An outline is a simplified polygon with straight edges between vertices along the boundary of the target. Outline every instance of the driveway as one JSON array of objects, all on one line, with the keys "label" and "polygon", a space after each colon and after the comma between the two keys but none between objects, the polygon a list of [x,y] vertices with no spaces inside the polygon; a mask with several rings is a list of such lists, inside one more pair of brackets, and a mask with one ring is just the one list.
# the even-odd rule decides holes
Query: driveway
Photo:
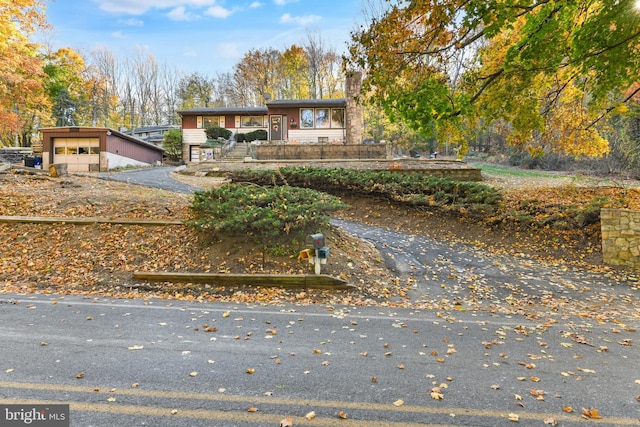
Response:
[{"label": "driveway", "polygon": [[[560,263],[550,264],[529,257],[524,254],[507,256],[488,253],[471,245],[405,233],[344,220],[332,219],[331,224],[372,243],[382,253],[386,266],[412,285],[408,295],[414,303],[427,308],[456,308],[464,304],[481,310],[498,311],[508,314],[520,313],[537,318],[559,319],[568,315],[578,315],[603,322],[624,322],[640,320],[640,289],[638,276],[634,271],[605,269],[594,266],[577,267]],[[156,167],[145,169],[101,174],[102,178],[190,194],[200,189],[175,180],[169,175],[177,168],[169,167]]]},{"label": "driveway", "polygon": [[200,188],[191,186],[183,183],[170,177],[170,173],[176,170],[176,167],[157,167],[119,171],[105,172],[98,174],[98,177],[102,179],[124,182],[131,184],[163,189],[170,191],[187,194],[192,193],[197,190],[203,190]]}]

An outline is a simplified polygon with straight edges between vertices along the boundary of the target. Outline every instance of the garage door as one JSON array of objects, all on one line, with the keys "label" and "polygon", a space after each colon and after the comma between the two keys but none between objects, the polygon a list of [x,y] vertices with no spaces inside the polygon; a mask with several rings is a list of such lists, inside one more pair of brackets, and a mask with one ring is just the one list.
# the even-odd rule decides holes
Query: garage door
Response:
[{"label": "garage door", "polygon": [[200,160],[200,153],[199,146],[191,146],[190,149],[190,161],[193,162],[199,162]]},{"label": "garage door", "polygon": [[52,163],[67,163],[68,172],[82,172],[95,171],[99,170],[99,161],[100,155],[99,142],[99,138],[54,138],[54,154]]}]

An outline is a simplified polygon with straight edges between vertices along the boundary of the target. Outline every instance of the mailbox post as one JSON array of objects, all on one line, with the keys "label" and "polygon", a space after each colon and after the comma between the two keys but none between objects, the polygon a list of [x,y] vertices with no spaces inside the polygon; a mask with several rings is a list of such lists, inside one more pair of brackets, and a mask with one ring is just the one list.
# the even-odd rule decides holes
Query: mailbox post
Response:
[{"label": "mailbox post", "polygon": [[309,235],[311,239],[313,244],[314,256],[310,259],[310,263],[314,263],[315,274],[320,274],[321,270],[321,265],[326,265],[329,254],[329,248],[325,246],[325,236],[320,233]]}]

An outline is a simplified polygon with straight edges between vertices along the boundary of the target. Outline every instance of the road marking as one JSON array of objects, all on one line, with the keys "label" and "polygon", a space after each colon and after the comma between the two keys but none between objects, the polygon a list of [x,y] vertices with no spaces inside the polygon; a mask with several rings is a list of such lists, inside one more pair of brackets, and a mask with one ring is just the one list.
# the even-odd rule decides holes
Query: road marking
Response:
[{"label": "road marking", "polygon": [[[543,421],[552,417],[558,422],[594,422],[576,414],[502,411],[440,406],[432,407],[409,405],[396,406],[391,404],[303,399],[280,398],[265,396],[246,396],[219,394],[207,394],[183,392],[133,389],[115,389],[107,387],[94,387],[36,383],[6,382],[0,380],[0,388],[76,393],[101,394],[112,396],[133,396],[144,398],[211,401],[233,403],[246,403],[248,407],[261,405],[299,407],[309,411],[318,408],[326,408],[347,412],[351,410],[374,411],[390,413],[412,413],[424,415],[443,415],[507,420],[509,412],[517,413],[521,420],[534,420]],[[207,419],[216,420],[230,420],[261,423],[278,423],[284,415],[272,415],[261,413],[188,409],[177,406],[167,407],[157,407],[121,404],[117,403],[105,404],[68,401],[46,401],[46,404],[69,403],[72,410],[91,412],[125,413],[123,414]],[[608,417],[604,416],[599,422],[619,426],[639,426],[640,422],[639,418]],[[401,425],[409,427],[423,425],[404,422],[378,422],[367,420],[367,425],[372,427]],[[40,404],[38,400],[0,399],[1,404],[19,403]],[[317,418],[313,420],[313,425],[324,425],[318,423],[326,421],[328,425],[335,425],[336,418]],[[349,426],[361,424],[363,420],[352,420],[347,419],[339,421],[341,425]],[[306,425],[304,417],[293,418],[295,425]],[[177,415],[170,415],[173,409],[178,409]],[[451,426],[446,424],[439,427]],[[429,424],[435,427],[439,425]]]}]

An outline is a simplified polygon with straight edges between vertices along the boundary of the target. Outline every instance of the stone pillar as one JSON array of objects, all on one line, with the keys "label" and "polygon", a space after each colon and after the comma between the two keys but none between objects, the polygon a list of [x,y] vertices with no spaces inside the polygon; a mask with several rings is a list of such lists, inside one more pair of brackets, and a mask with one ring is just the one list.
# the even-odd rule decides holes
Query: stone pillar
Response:
[{"label": "stone pillar", "polygon": [[362,83],[362,72],[357,71],[353,71],[347,73],[345,86],[346,104],[345,118],[346,136],[346,144],[358,144],[362,143],[362,107],[359,101]]}]

